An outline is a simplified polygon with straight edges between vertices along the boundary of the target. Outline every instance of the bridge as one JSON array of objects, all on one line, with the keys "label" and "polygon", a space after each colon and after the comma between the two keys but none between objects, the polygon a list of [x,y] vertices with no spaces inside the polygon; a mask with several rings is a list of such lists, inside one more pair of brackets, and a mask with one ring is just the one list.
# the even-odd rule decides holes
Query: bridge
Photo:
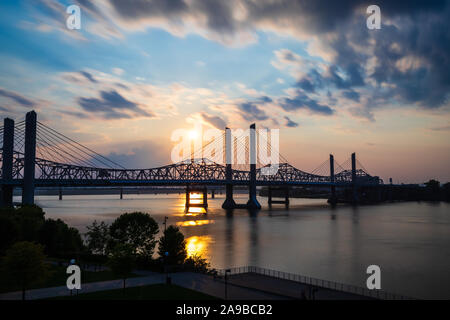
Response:
[{"label": "bridge", "polygon": [[[193,191],[203,191],[203,206],[207,207],[207,187],[214,185],[226,186],[226,197],[223,205],[224,209],[242,208],[257,209],[262,208],[256,197],[256,186],[266,186],[269,190],[269,203],[289,203],[288,195],[283,202],[272,200],[271,192],[273,188],[287,189],[298,186],[313,186],[330,188],[330,203],[336,202],[336,188],[346,188],[351,190],[353,202],[358,202],[358,189],[365,186],[377,186],[383,183],[378,177],[369,175],[353,153],[347,163],[351,168],[335,163],[333,155],[311,173],[300,170],[289,164],[287,160],[280,155],[281,160],[277,171],[267,175],[268,164],[263,165],[253,161],[238,165],[232,165],[236,162],[236,143],[242,143],[247,158],[257,159],[256,146],[257,140],[265,139],[256,131],[255,123],[250,126],[249,135],[243,139],[232,137],[230,128],[225,129],[220,141],[214,141],[202,146],[201,150],[192,151],[190,159],[160,167],[144,169],[128,169],[57,131],[37,120],[37,115],[33,110],[26,114],[25,119],[16,121],[6,117],[0,130],[1,146],[1,206],[11,206],[14,188],[22,188],[22,204],[34,204],[35,187],[59,188],[83,186],[87,187],[98,186],[186,186],[186,205],[189,206],[189,193]],[[233,186],[248,186],[250,200],[245,204],[236,204],[233,198]],[[206,155],[220,152],[225,164],[212,161]],[[272,152],[276,152],[268,141],[261,144]],[[217,147],[221,142],[224,147]]]}]

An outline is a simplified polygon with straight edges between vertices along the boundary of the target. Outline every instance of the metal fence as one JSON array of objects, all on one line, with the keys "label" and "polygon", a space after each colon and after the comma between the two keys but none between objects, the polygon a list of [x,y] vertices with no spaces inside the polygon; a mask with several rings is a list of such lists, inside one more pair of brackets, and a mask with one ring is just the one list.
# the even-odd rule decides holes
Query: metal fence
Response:
[{"label": "metal fence", "polygon": [[391,300],[412,300],[413,298],[397,294],[386,292],[382,290],[370,290],[366,288],[320,279],[300,275],[286,272],[269,269],[253,266],[245,266],[241,267],[236,267],[225,269],[217,270],[219,276],[224,276],[226,271],[228,275],[233,275],[249,273],[254,273],[258,274],[296,282],[320,288],[324,288],[359,295],[376,299]]}]

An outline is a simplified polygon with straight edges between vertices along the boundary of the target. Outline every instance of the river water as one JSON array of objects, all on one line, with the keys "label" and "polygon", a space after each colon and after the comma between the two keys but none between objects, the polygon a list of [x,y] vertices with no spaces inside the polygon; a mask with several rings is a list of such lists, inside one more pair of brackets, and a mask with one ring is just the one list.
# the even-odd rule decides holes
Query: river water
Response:
[{"label": "river water", "polygon": [[[283,205],[275,205],[268,210],[266,198],[260,198],[263,209],[254,215],[245,210],[235,210],[231,216],[221,209],[224,195],[216,195],[216,199],[208,199],[208,212],[185,212],[184,195],[173,194],[169,195],[125,195],[122,201],[118,195],[100,195],[66,196],[60,201],[57,196],[36,196],[36,203],[44,208],[47,217],[60,219],[84,233],[87,225],[95,220],[110,222],[122,213],[137,211],[147,212],[163,227],[164,216],[168,216],[168,224],[179,225],[187,240],[188,254],[200,254],[216,268],[222,268],[251,265],[299,274],[312,277],[365,287],[367,277],[366,270],[368,266],[374,264],[381,267],[381,289],[391,292],[419,298],[429,298],[450,299],[450,204],[423,202],[394,203],[353,207],[344,205],[333,208],[327,205],[325,200],[291,199],[291,206],[287,211]],[[236,202],[245,204],[247,195],[235,195]]]}]

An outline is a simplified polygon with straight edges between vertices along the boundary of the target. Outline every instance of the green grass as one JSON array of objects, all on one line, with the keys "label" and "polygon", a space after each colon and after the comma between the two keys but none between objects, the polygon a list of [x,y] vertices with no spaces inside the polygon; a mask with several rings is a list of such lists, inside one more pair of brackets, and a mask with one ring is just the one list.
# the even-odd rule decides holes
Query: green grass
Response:
[{"label": "green grass", "polygon": [[[49,265],[50,272],[49,277],[42,282],[31,285],[27,290],[32,289],[51,287],[61,286],[65,286],[69,274],[66,273],[66,266]],[[81,283],[85,283],[103,281],[119,279],[121,278],[116,276],[110,271],[107,270],[103,271],[99,271],[95,272],[91,271],[81,271]],[[0,293],[19,291],[21,290],[20,286],[15,285],[10,283],[8,277],[4,274],[0,274]],[[139,275],[131,274],[129,278],[136,277]]]},{"label": "green grass", "polygon": [[77,295],[52,298],[48,300],[217,300],[217,298],[199,292],[175,285],[159,284],[152,285],[126,288],[124,289],[119,289],[95,292],[81,294]]}]

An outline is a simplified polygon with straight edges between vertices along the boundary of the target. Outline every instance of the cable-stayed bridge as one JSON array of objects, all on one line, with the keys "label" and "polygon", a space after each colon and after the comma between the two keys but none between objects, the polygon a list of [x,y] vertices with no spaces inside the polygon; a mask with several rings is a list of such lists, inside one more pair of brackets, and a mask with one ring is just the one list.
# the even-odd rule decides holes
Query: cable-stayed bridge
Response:
[{"label": "cable-stayed bridge", "polygon": [[[270,140],[259,134],[254,125],[250,126],[249,135],[241,137],[232,137],[229,129],[224,130],[223,135],[192,152],[190,157],[184,161],[160,167],[144,169],[128,169],[55,130],[38,120],[35,111],[28,112],[24,120],[18,121],[6,118],[0,130],[1,147],[1,198],[4,205],[12,205],[12,188],[22,188],[22,204],[34,204],[34,187],[47,187],[54,188],[81,186],[164,186],[177,185],[186,186],[187,200],[191,190],[205,190],[210,185],[226,185],[226,198],[223,207],[228,208],[240,207],[233,201],[233,186],[246,184],[249,188],[249,200],[245,207],[252,208],[260,208],[256,195],[256,186],[266,186],[270,188],[287,188],[297,186],[316,186],[329,187],[332,195],[330,200],[334,200],[336,187],[352,188],[356,200],[358,187],[379,185],[383,183],[378,177],[369,175],[354,155],[340,166],[332,156],[310,173],[294,168],[280,153],[278,169],[267,175],[268,165],[258,163],[259,156],[256,152],[256,142],[267,153],[279,152],[271,145]],[[210,159],[224,159],[224,165]],[[243,152],[236,152],[240,147]],[[253,158],[257,161],[246,161]],[[203,198],[206,202],[206,192]],[[268,201],[271,203],[271,194]]]}]

